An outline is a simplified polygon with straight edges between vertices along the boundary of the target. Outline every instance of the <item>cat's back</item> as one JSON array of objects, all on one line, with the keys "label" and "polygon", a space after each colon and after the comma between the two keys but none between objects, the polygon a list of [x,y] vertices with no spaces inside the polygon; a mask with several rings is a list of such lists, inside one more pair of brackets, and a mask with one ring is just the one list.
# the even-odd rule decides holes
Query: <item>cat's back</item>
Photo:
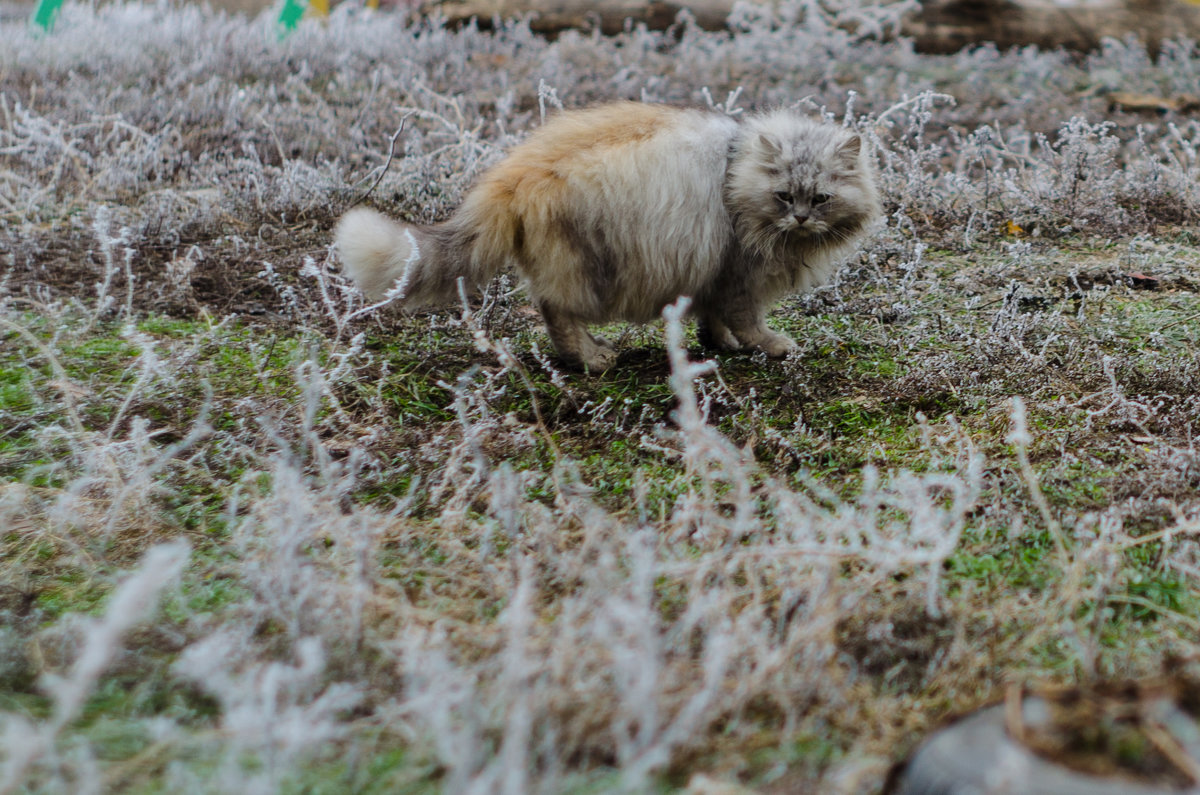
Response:
[{"label": "cat's back", "polygon": [[558,113],[483,176],[478,186],[470,192],[455,219],[484,241],[490,256],[514,263],[536,287],[541,297],[584,318],[646,321],[657,316],[663,304],[682,294],[696,295],[720,265],[733,228],[724,206],[723,183],[731,142],[739,129],[736,121],[714,111],[625,102]]},{"label": "cat's back", "polygon": [[518,146],[488,175],[490,180],[508,183],[514,187],[527,180],[543,181],[542,189],[550,188],[552,182],[620,180],[622,176],[644,180],[655,172],[687,170],[698,171],[723,170],[729,144],[737,129],[737,123],[726,116],[711,111],[635,102],[618,102],[583,109],[560,112]]},{"label": "cat's back", "polygon": [[571,160],[591,152],[598,154],[612,154],[613,150],[632,149],[653,145],[664,138],[674,138],[676,143],[702,144],[709,142],[724,147],[736,129],[736,122],[726,116],[709,110],[629,101],[625,101],[560,112],[530,136],[523,144],[513,151],[514,155],[535,156],[551,161]]}]

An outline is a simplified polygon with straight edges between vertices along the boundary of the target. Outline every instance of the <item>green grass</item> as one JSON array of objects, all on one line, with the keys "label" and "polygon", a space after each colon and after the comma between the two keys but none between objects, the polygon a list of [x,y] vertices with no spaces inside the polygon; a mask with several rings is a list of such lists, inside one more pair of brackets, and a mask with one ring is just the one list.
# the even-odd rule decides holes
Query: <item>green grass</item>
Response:
[{"label": "green grass", "polygon": [[414,757],[413,753],[400,746],[396,738],[373,738],[367,737],[351,759],[313,761],[282,788],[282,792],[288,795],[333,795],[346,792],[362,793],[366,795],[386,795],[392,793],[404,793],[408,795],[433,795],[442,792],[440,770],[436,763]]}]

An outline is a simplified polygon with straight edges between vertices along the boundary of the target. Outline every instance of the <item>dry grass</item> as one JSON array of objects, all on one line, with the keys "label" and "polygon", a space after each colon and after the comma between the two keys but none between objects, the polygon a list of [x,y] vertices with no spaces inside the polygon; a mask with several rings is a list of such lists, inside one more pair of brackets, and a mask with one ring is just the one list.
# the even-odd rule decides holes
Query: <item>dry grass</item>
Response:
[{"label": "dry grass", "polygon": [[[0,791],[608,792],[676,790],[700,773],[770,792],[878,790],[889,766],[944,717],[988,700],[1007,682],[1090,682],[1191,665],[1198,652],[1200,328],[1196,119],[1109,111],[1106,90],[1200,94],[1200,54],[1191,41],[1169,45],[1155,63],[1136,45],[1110,42],[1095,56],[979,50],[937,58],[823,28],[825,20],[741,17],[736,34],[631,32],[611,39],[571,34],[547,43],[517,24],[484,34],[345,9],[280,41],[270,26],[189,8],[110,5],[98,11],[70,5],[49,38],[5,21],[0,34],[0,495]],[[685,324],[613,329],[622,357],[602,378],[561,372],[535,316],[506,282],[479,305],[412,317],[363,309],[328,248],[332,220],[377,181],[370,202],[409,219],[443,218],[477,174],[556,106],[621,97],[750,107],[798,101],[857,126],[876,143],[888,206],[887,224],[829,288],[784,302],[772,319],[802,343],[789,361],[708,355]],[[410,118],[388,166],[389,139]]]}]

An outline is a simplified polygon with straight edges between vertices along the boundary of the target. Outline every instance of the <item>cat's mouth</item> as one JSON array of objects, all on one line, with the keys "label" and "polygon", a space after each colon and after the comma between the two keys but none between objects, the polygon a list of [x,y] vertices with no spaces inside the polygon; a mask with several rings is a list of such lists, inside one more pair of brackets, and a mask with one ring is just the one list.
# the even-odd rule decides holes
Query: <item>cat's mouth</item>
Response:
[{"label": "cat's mouth", "polygon": [[829,229],[829,225],[823,221],[818,220],[811,217],[801,220],[793,216],[785,216],[777,221],[775,225],[777,229],[786,234],[805,236],[821,234]]}]

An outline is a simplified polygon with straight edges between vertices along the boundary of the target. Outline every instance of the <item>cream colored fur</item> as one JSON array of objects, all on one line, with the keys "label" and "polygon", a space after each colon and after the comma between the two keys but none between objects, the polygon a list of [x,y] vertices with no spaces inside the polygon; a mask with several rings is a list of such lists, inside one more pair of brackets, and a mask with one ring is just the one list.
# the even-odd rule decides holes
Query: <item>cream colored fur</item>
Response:
[{"label": "cream colored fur", "polygon": [[339,222],[336,233],[340,254],[348,275],[371,300],[379,300],[395,287],[401,296],[405,291],[405,273],[419,259],[420,253],[414,237],[407,228],[371,210],[360,208],[349,211]]},{"label": "cream colored fur", "polygon": [[448,221],[429,227],[398,224],[368,209],[351,210],[338,225],[335,240],[348,273],[372,300],[394,289],[405,306],[453,301],[460,278],[474,291],[502,269],[514,266],[525,278],[560,356],[572,365],[603,371],[616,360],[612,346],[587,332],[587,324],[619,320],[645,322],[658,317],[663,307],[682,295],[690,296],[706,342],[728,349],[760,349],[773,356],[785,355],[796,344],[765,326],[765,312],[780,296],[825,282],[880,212],[871,161],[856,134],[782,110],[755,116],[741,123],[716,112],[637,103],[620,103],[558,114],[485,174]]}]

